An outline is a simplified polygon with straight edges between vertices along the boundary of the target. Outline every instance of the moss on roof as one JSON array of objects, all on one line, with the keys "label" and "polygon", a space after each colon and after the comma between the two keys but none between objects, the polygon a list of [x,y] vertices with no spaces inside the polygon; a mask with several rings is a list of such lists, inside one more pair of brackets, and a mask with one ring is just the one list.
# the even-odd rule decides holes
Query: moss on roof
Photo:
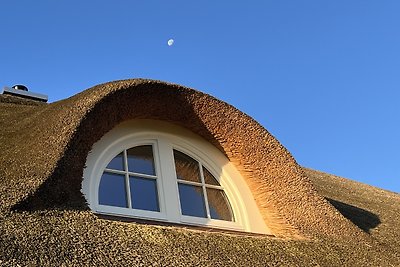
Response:
[{"label": "moss on roof", "polygon": [[[221,265],[225,266],[312,265],[334,266],[399,265],[399,248],[384,241],[387,236],[399,230],[398,224],[393,223],[389,210],[380,218],[380,198],[386,194],[370,200],[377,204],[373,211],[365,210],[376,215],[381,222],[370,234],[363,226],[358,227],[343,216],[352,219],[352,210],[345,212],[346,205],[354,205],[342,195],[324,191],[324,186],[331,184],[334,192],[340,180],[332,179],[325,183],[322,176],[301,168],[286,149],[258,123],[233,107],[206,94],[180,86],[149,80],[137,79],[113,82],[96,86],[68,99],[50,104],[34,104],[13,99],[0,100],[0,196],[0,235],[2,239],[0,246],[0,263],[7,265],[116,265],[120,263],[124,265]],[[200,135],[222,151],[243,174],[268,225],[276,236],[291,238],[252,237],[188,230],[178,227],[154,226],[103,220],[98,218],[89,210],[81,193],[82,174],[87,155],[95,142],[120,122],[137,118],[158,119],[178,124]],[[391,204],[400,205],[399,199],[393,196]],[[319,194],[310,179],[315,183]],[[325,199],[325,194],[332,205]]]}]

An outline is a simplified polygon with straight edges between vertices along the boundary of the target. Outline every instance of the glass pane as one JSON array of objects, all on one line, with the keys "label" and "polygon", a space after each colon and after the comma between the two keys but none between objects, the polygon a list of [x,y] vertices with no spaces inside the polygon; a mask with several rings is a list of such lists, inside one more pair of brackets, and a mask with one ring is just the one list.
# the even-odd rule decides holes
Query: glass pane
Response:
[{"label": "glass pane", "polygon": [[136,177],[130,177],[130,187],[132,204],[132,208],[137,209],[155,211],[159,211],[158,197],[156,179],[151,179]]},{"label": "glass pane", "polygon": [[206,218],[206,212],[205,205],[202,188],[198,186],[194,186],[180,183],[178,185],[182,214],[185,215],[200,217]]},{"label": "glass pane", "polygon": [[204,179],[206,184],[214,185],[218,185],[218,186],[220,185],[218,181],[216,179],[207,169],[203,167],[203,171]]},{"label": "glass pane", "polygon": [[177,177],[178,179],[183,180],[198,182],[200,183],[201,181],[200,175],[199,166],[198,162],[193,159],[185,154],[181,152],[175,150],[173,151],[174,155],[175,165]]},{"label": "glass pane", "polygon": [[101,178],[99,189],[99,204],[104,205],[114,206],[121,207],[127,207],[126,193],[125,186],[125,177],[122,175],[115,174],[104,172]]},{"label": "glass pane", "polygon": [[229,221],[233,221],[233,215],[231,211],[230,205],[223,190],[222,190],[207,188],[206,190],[207,194],[210,213],[212,219],[216,219]]},{"label": "glass pane", "polygon": [[131,173],[132,172],[151,175],[155,175],[155,170],[154,166],[153,153],[152,146],[150,145],[142,145],[144,146],[139,146],[131,148],[127,150],[128,162],[128,169]]},{"label": "glass pane", "polygon": [[117,156],[113,158],[107,166],[106,168],[111,169],[120,170],[124,170],[124,166],[123,161],[124,161],[123,157],[123,153],[121,151],[121,153],[117,155]]}]

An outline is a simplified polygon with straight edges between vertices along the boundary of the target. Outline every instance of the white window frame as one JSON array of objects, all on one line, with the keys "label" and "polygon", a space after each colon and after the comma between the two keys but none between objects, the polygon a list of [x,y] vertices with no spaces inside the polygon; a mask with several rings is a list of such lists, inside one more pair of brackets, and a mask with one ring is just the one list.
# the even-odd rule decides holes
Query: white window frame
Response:
[{"label": "white window frame", "polygon": [[[180,202],[180,198],[178,190],[178,185],[179,181],[176,176],[175,164],[173,164],[174,180],[176,190],[176,194],[178,198],[178,202],[180,214],[180,219],[181,223],[201,225],[206,225],[230,229],[241,230],[245,230],[241,222],[238,222],[237,215],[233,207],[232,208],[233,204],[234,198],[227,197],[227,200],[233,214],[234,221],[228,221],[218,220],[210,218],[206,218],[183,215],[181,209]],[[213,166],[212,162],[207,155],[204,154],[199,150],[187,143],[182,140],[179,141],[185,144],[183,146],[176,143],[171,143],[170,151],[173,151],[174,149],[179,151],[189,156],[199,163],[200,163],[200,166],[203,166],[210,171],[210,172],[217,180],[220,184],[220,186],[215,186],[223,190],[226,195],[227,195],[226,188],[224,187],[219,175],[216,175],[217,166]],[[206,212],[209,217],[209,204],[208,204],[206,192],[203,191],[206,208],[207,212]],[[201,175],[202,183],[196,183],[202,186],[205,184],[203,175]],[[180,183],[186,184],[194,184],[193,182],[184,181]],[[199,172],[203,172],[201,168],[199,168]]]},{"label": "white window frame", "polygon": [[[103,152],[99,159],[98,164],[96,167],[95,173],[93,177],[101,177],[98,179],[93,179],[93,189],[97,188],[93,195],[94,199],[93,204],[94,210],[99,213],[110,214],[128,217],[151,218],[159,220],[167,220],[165,209],[166,210],[163,192],[164,191],[159,189],[162,188],[162,175],[160,167],[160,161],[159,154],[155,152],[158,150],[158,143],[157,139],[151,138],[145,138],[141,139],[137,138],[130,139],[120,140],[116,144],[112,144],[108,149]],[[117,155],[122,152],[125,154],[127,149],[143,145],[152,145],[156,176],[159,206],[160,211],[153,211],[134,209],[130,207],[131,203],[129,194],[127,194],[128,208],[113,206],[99,204],[98,191],[102,175],[108,163]],[[129,172],[126,170],[120,173],[124,175]],[[126,161],[126,155],[123,157]],[[125,190],[129,190],[128,186]]]},{"label": "white window frame", "polygon": [[[163,121],[145,120],[133,120],[122,123],[106,134],[97,142],[93,146],[87,158],[86,167],[84,171],[82,186],[82,191],[86,198],[90,208],[95,213],[109,215],[192,225],[269,234],[270,231],[263,220],[249,188],[240,174],[233,165],[219,150],[197,135],[181,127]],[[160,211],[158,212],[102,205],[98,205],[98,190],[101,177],[108,163],[122,151],[135,146],[152,144],[153,149],[154,161],[157,179],[157,185]],[[173,149],[183,152],[206,167],[219,182],[225,193],[231,207],[235,221],[228,221],[181,215],[178,187],[178,181],[176,177]]]}]

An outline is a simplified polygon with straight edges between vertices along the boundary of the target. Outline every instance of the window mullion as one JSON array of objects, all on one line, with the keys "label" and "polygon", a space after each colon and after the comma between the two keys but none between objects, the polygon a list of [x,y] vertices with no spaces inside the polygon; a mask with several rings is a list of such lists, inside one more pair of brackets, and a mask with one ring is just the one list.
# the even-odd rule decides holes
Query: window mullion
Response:
[{"label": "window mullion", "polygon": [[225,189],[221,186],[214,185],[206,184],[206,188],[218,189],[219,190],[223,190]]},{"label": "window mullion", "polygon": [[144,174],[139,173],[131,172],[128,171],[128,175],[138,177],[150,179],[153,179],[154,180],[158,178],[157,176]]},{"label": "window mullion", "polygon": [[124,169],[123,171],[119,170],[109,169],[105,169],[104,172],[109,173],[124,175],[126,174],[126,172]]},{"label": "window mullion", "polygon": [[127,150],[125,149],[123,154],[124,156],[124,163],[125,177],[126,195],[128,204],[128,208],[132,208],[132,203],[131,198],[130,187],[129,178],[128,167]]},{"label": "window mullion", "polygon": [[179,194],[178,190],[176,173],[175,168],[175,163],[172,151],[172,147],[170,143],[164,138],[161,137],[158,139],[159,143],[159,154],[160,160],[160,166],[162,174],[163,190],[165,202],[165,206],[167,215],[169,221],[174,222],[180,222],[180,209]]},{"label": "window mullion", "polygon": [[185,184],[197,186],[201,186],[204,184],[202,183],[196,182],[185,180],[177,179],[178,182],[182,184]]},{"label": "window mullion", "polygon": [[202,164],[199,161],[200,177],[201,175],[202,188],[205,201],[206,210],[207,216],[207,218],[211,218],[209,207],[208,200],[207,191],[206,193],[205,181],[204,177]]}]

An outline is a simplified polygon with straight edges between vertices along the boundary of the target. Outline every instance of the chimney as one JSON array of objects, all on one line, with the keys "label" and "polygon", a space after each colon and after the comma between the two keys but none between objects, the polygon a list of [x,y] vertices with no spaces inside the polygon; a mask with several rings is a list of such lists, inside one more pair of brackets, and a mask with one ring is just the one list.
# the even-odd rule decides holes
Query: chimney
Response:
[{"label": "chimney", "polygon": [[47,102],[48,101],[48,97],[47,95],[31,92],[29,92],[27,87],[23,85],[15,85],[12,87],[5,87],[2,89],[0,89],[0,94],[4,94],[16,96],[20,97],[34,100],[43,102]]}]

